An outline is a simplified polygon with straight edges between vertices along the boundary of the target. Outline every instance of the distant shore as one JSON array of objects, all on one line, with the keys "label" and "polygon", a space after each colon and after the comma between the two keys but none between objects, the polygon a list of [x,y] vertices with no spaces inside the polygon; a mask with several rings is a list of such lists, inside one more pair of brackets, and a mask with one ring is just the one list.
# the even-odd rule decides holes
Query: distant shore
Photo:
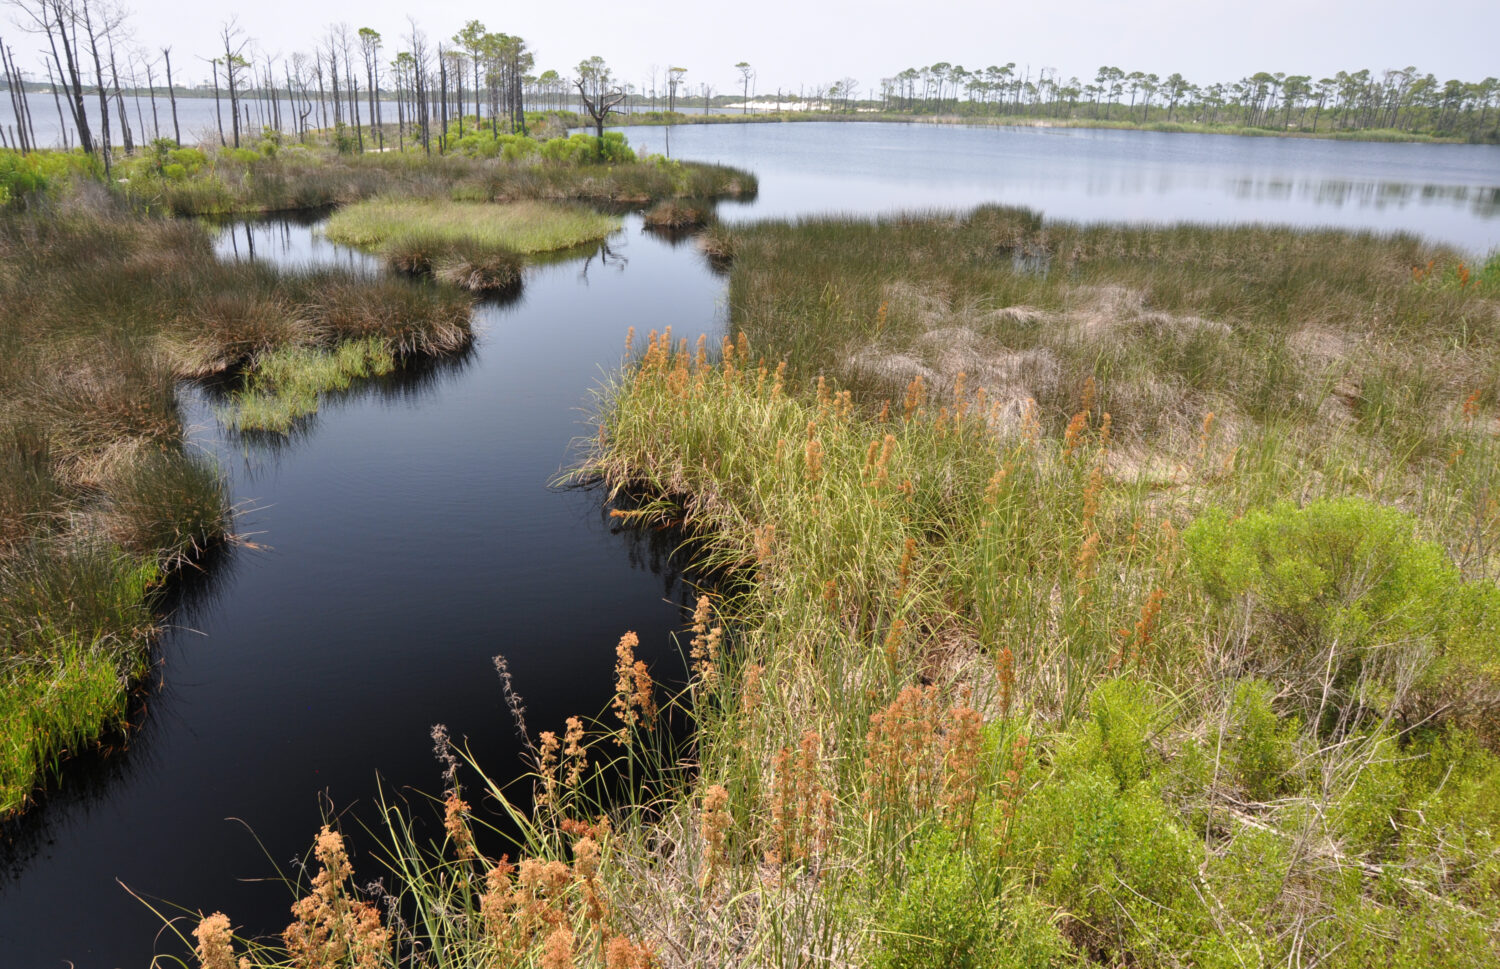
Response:
[{"label": "distant shore", "polygon": [[[1102,129],[1287,138],[1307,138],[1343,141],[1398,142],[1445,144],[1477,143],[1461,137],[1440,137],[1391,129],[1373,129],[1350,131],[1315,131],[1173,121],[1124,121],[1070,118],[981,117],[958,115],[922,115],[864,109],[845,111],[770,109],[753,107],[748,113],[697,114],[657,111],[637,111],[612,118],[610,123],[625,126],[659,126],[690,124],[801,122],[872,122],[967,126]],[[725,110],[736,111],[741,105],[730,105]]]}]

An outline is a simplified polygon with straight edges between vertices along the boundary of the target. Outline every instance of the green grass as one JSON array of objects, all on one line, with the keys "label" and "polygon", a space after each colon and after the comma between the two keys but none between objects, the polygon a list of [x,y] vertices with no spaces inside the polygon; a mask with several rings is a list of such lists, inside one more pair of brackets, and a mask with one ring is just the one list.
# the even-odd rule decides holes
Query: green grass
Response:
[{"label": "green grass", "polygon": [[0,702],[0,818],[21,810],[28,802],[38,780],[71,753],[87,748],[103,733],[123,726],[130,682],[145,671],[145,654],[135,641],[155,625],[146,601],[161,572],[153,561],[132,556],[106,544],[64,547],[44,543],[25,547],[0,558],[0,589],[4,590],[0,629],[6,644],[0,663],[5,685]]},{"label": "green grass", "polygon": [[572,204],[533,201],[499,203],[404,200],[384,198],[355,203],[335,212],[325,229],[330,240],[380,252],[392,271],[427,276],[475,292],[501,291],[520,285],[524,256],[570,250],[603,239],[620,227],[620,218]]},{"label": "green grass", "polygon": [[339,209],[329,220],[324,231],[334,242],[374,250],[388,241],[410,235],[445,243],[470,243],[507,249],[524,255],[568,249],[604,238],[619,228],[620,218],[579,207],[543,202],[515,202],[500,204],[465,202],[433,202],[384,198],[360,202]]}]

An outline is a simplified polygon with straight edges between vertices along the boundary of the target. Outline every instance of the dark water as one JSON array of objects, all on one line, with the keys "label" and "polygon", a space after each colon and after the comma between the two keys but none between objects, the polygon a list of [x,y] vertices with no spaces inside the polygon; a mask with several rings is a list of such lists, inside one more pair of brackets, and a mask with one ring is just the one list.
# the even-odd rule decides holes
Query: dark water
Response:
[{"label": "dark water", "polygon": [[[208,912],[221,908],[253,931],[278,931],[288,919],[286,890],[260,880],[306,849],[326,803],[359,819],[379,791],[440,789],[427,730],[442,721],[499,777],[518,771],[517,745],[490,662],[495,653],[508,655],[534,731],[557,728],[567,714],[599,712],[608,697],[615,640],[632,628],[660,671],[680,668],[669,633],[682,625],[686,587],[670,556],[671,536],[612,533],[598,493],[549,487],[585,426],[589,391],[619,363],[625,331],[673,326],[689,336],[721,326],[723,288],[693,248],[644,235],[633,217],[604,254],[531,270],[519,300],[479,308],[475,348],[461,359],[372,382],[328,404],[303,432],[275,447],[224,438],[199,390],[183,394],[193,441],[217,455],[244,510],[237,527],[255,545],[231,549],[187,587],[126,751],[76,760],[47,801],[10,829],[0,852],[0,967],[145,967],[155,951],[173,951],[154,916],[120,887]],[[673,156],[741,164],[761,176],[755,204],[722,206],[729,218],[1005,202],[1038,206],[1050,217],[1282,221],[1411,231],[1480,251],[1500,244],[1495,198],[1500,149],[1240,139],[1204,136],[802,123],[674,128]],[[226,230],[218,246],[224,257],[369,266],[368,258],[325,242],[307,225],[274,221]],[[632,129],[635,143],[660,152],[667,131]]]},{"label": "dark water", "polygon": [[[217,562],[161,646],[159,678],[128,752],[67,775],[64,787],[24,820],[0,874],[0,966],[145,966],[160,926],[114,879],[143,894],[231,914],[238,924],[279,931],[291,900],[279,886],[243,881],[272,873],[256,837],[280,865],[305,850],[320,821],[320,791],[340,810],[370,802],[380,772],[387,788],[441,789],[427,730],[442,721],[500,776],[518,773],[517,747],[490,658],[503,652],[528,703],[531,730],[559,729],[567,714],[597,714],[608,700],[616,640],[628,629],[640,632],[644,655],[669,673],[681,667],[668,633],[682,625],[682,585],[659,535],[612,534],[598,492],[549,488],[585,427],[586,392],[621,358],[626,327],[712,328],[722,287],[691,248],[658,243],[633,220],[609,245],[614,255],[541,268],[530,274],[518,302],[480,307],[474,352],[450,364],[377,382],[323,408],[307,430],[277,448],[224,440],[199,394],[186,395],[192,439],[217,454],[245,511],[237,525],[259,548],[237,548]],[[351,256],[289,223],[249,229],[259,258],[347,262]],[[233,234],[240,253],[248,252],[245,226]]]}]

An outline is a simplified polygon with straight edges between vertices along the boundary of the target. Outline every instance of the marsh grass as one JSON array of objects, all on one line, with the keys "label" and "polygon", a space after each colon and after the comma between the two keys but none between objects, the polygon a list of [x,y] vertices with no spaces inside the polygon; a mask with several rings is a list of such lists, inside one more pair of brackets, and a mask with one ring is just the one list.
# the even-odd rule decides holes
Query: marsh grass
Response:
[{"label": "marsh grass", "polygon": [[91,744],[100,734],[123,725],[130,681],[144,672],[145,654],[137,641],[154,626],[148,595],[161,573],[155,561],[131,556],[106,543],[83,544],[40,539],[0,557],[0,627],[6,647],[0,659],[6,689],[0,692],[0,724],[0,815],[7,815],[25,806],[38,780],[70,753]]},{"label": "marsh grass", "polygon": [[1192,440],[1204,413],[1214,411],[1222,434],[1246,424],[1289,422],[1310,427],[1354,423],[1400,458],[1439,458],[1454,402],[1476,391],[1488,402],[1500,397],[1496,349],[1498,292],[1474,278],[1460,286],[1454,272],[1466,257],[1409,238],[1250,226],[1237,228],[1088,226],[1047,222],[1025,209],[982,208],[970,213],[905,216],[869,221],[836,218],[715,230],[710,255],[735,261],[730,294],[731,320],[768,359],[787,359],[796,377],[836,376],[865,403],[895,396],[918,373],[932,386],[951,386],[957,374],[1015,408],[1033,398],[1048,429],[1062,429],[1086,379],[1097,377],[1101,398],[1124,442],[1182,447]]},{"label": "marsh grass", "polygon": [[411,275],[430,276],[438,280],[473,292],[494,293],[518,288],[522,280],[523,257],[506,245],[471,239],[451,240],[417,231],[398,233],[379,246],[387,265],[394,272]]},{"label": "marsh grass", "polygon": [[713,210],[709,205],[686,203],[674,200],[669,200],[655,204],[643,214],[643,224],[648,227],[665,229],[680,230],[702,228],[713,220]]},{"label": "marsh grass", "polygon": [[[470,297],[451,289],[330,270],[286,274],[262,265],[219,263],[203,226],[142,216],[86,184],[71,192],[0,216],[0,489],[0,668],[7,715],[0,722],[5,767],[0,779],[0,816],[20,809],[63,755],[122,722],[129,690],[139,676],[158,622],[152,608],[159,579],[225,541],[230,531],[222,475],[211,463],[184,448],[176,391],[178,381],[247,369],[269,368],[263,387],[288,388],[285,400],[306,405],[310,387],[332,387],[411,355],[453,353],[469,345]],[[252,401],[280,422],[293,407],[265,393]]]},{"label": "marsh grass", "polygon": [[[1441,596],[1476,597],[1499,615],[1493,536],[1477,569],[1464,504],[1437,500],[1497,456],[1491,411],[1470,416],[1454,462],[1423,461],[1392,475],[1377,430],[1352,424],[1334,431],[1287,416],[1228,440],[1207,420],[1179,454],[1157,453],[1159,472],[1121,461],[1105,378],[1087,383],[1060,433],[1028,407],[1013,425],[997,418],[1007,405],[960,379],[942,392],[914,380],[894,406],[862,408],[825,378],[788,394],[783,372],[750,356],[751,339],[723,346],[720,363],[704,365],[686,342],[653,333],[637,366],[607,391],[597,462],[587,472],[660,498],[643,520],[665,516],[702,530],[709,560],[753,577],[745,591],[720,603],[733,639],[712,691],[696,693],[698,785],[723,787],[744,846],[738,864],[716,865],[727,898],[759,897],[756,911],[673,920],[667,913],[695,888],[652,838],[694,840],[691,796],[632,843],[630,895],[688,951],[756,965],[797,963],[774,943],[789,936],[826,959],[858,957],[882,965],[952,965],[954,938],[979,966],[1018,946],[1042,966],[1129,958],[1160,965],[1279,961],[1299,949],[1338,965],[1407,957],[1451,931],[1492,957],[1497,897],[1463,875],[1456,884],[1418,845],[1434,835],[1403,806],[1442,793],[1430,770],[1453,770],[1487,790],[1500,679],[1459,674],[1486,696],[1477,720],[1466,700],[1424,707],[1419,685],[1469,648],[1426,631],[1417,609],[1367,583],[1435,572],[1417,561],[1469,563]],[[1348,567],[1365,578],[1297,617],[1258,615],[1203,581],[1201,568],[1241,554],[1200,527],[1189,547],[1178,537],[1209,507],[1240,513],[1292,494],[1311,508],[1341,508],[1315,541],[1348,549]],[[1348,607],[1383,629],[1384,667],[1319,680],[1284,657],[1312,654],[1359,627],[1329,618]],[[781,776],[798,774],[811,736],[813,786],[827,791],[828,817],[786,797]],[[779,838],[790,815],[831,833],[793,865]],[[1381,817],[1393,840],[1316,817]],[[1488,815],[1472,789],[1444,803],[1473,822]],[[1467,865],[1492,865],[1497,845],[1470,841]],[[1385,884],[1374,860],[1400,857],[1398,885]],[[1291,544],[1266,557],[1280,569],[1301,569]],[[1388,541],[1392,528],[1426,537],[1421,551]],[[1316,616],[1341,628],[1287,640]],[[1487,641],[1492,618],[1453,625]],[[1324,699],[1321,717],[1298,705],[1311,689]],[[753,953],[726,947],[736,932],[759,942]],[[1382,767],[1398,748],[1422,768]],[[778,897],[766,900],[767,865],[780,872]],[[1403,793],[1375,804],[1368,797],[1388,783]],[[982,724],[979,752],[966,737],[971,721]],[[1403,920],[1414,909],[1433,920],[1428,928]]]}]

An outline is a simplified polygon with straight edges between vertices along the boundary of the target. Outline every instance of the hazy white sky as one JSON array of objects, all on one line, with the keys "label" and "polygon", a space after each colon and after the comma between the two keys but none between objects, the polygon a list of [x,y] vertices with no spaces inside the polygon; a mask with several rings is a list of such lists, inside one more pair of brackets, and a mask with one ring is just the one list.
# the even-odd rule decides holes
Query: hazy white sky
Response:
[{"label": "hazy white sky", "polygon": [[[389,54],[400,48],[410,13],[432,40],[449,38],[466,20],[478,18],[490,29],[524,36],[537,56],[537,68],[568,72],[584,57],[601,54],[623,80],[643,86],[652,67],[685,66],[694,91],[705,81],[726,94],[740,86],[734,64],[744,59],[756,67],[761,93],[853,77],[867,90],[901,69],[945,61],[973,69],[1014,61],[1020,70],[1051,67],[1089,82],[1101,63],[1165,75],[1178,70],[1192,82],[1230,81],[1259,70],[1327,76],[1341,69],[1417,67],[1445,79],[1475,80],[1500,75],[1500,1],[1466,0],[1419,5],[1401,0],[1263,0],[1233,5],[1202,0],[1072,0],[1066,3],[1005,3],[977,0],[867,0],[858,4],[833,0],[760,0],[747,4],[699,4],[662,0],[608,3],[597,0],[498,5],[466,0],[125,0],[140,44],[173,47],[174,70],[203,72],[194,56],[211,54],[220,25],[233,15],[265,53],[304,51],[331,22],[373,27],[384,35]],[[29,41],[7,26],[2,32],[20,55]]]}]

